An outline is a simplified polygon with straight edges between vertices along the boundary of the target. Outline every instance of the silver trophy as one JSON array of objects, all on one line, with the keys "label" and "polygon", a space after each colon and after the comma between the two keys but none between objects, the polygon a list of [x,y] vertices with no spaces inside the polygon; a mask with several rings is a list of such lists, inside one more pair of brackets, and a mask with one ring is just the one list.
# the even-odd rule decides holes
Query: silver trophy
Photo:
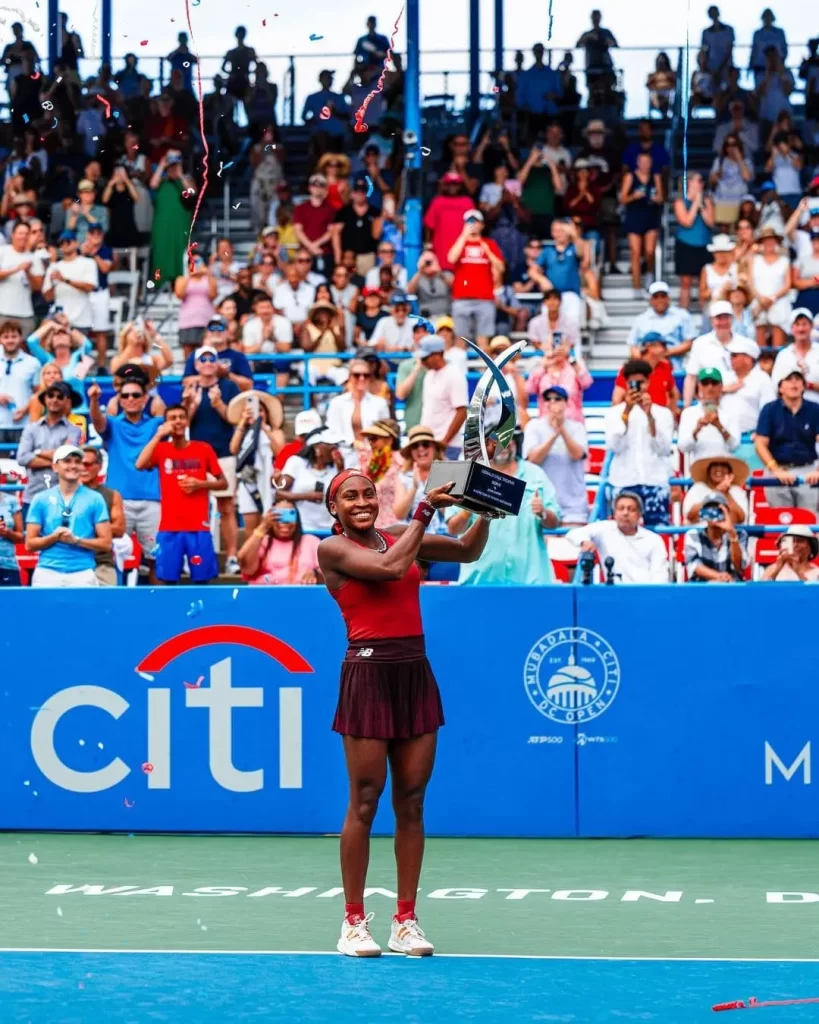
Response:
[{"label": "silver trophy", "polygon": [[476,344],[464,338],[465,343],[483,360],[487,367],[476,388],[469,405],[464,430],[464,460],[452,462],[433,462],[426,486],[427,492],[448,482],[455,483],[450,493],[459,506],[477,513],[501,513],[505,515],[518,515],[525,491],[525,482],[491,467],[486,444],[487,439],[486,410],[488,394],[493,384],[497,384],[500,394],[501,409],[499,422],[488,431],[502,448],[507,447],[515,432],[516,419],[515,402],[510,388],[501,371],[510,360],[525,348],[525,342],[521,341],[511,345],[495,361]]}]

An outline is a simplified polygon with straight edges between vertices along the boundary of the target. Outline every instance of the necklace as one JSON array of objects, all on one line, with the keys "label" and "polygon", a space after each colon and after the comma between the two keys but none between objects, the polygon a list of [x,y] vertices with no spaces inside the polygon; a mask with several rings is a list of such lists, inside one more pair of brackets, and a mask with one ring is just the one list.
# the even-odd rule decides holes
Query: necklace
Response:
[{"label": "necklace", "polygon": [[[379,531],[376,530],[376,534],[379,542],[379,547],[374,551],[377,553],[384,553],[387,549],[387,545],[386,541]],[[343,535],[348,539],[354,540],[350,537],[344,531]],[[360,543],[355,541],[354,541],[354,543]]]}]

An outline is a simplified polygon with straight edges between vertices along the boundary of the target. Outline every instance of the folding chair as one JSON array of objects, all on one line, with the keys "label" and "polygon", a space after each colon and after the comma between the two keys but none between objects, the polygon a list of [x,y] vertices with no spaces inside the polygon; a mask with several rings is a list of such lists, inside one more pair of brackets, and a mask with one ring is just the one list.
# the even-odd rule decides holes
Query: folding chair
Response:
[{"label": "folding chair", "polygon": [[127,300],[127,311],[124,318],[129,321],[134,318],[136,307],[139,282],[139,276],[137,272],[129,270],[127,271],[113,271],[108,274],[109,288],[124,287],[128,289]]}]

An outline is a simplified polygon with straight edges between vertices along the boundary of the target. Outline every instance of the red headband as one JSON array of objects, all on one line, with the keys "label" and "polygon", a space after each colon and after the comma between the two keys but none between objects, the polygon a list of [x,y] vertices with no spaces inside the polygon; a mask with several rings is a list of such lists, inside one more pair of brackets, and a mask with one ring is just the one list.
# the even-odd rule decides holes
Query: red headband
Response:
[{"label": "red headband", "polygon": [[327,501],[329,507],[329,502],[333,500],[339,488],[353,476],[364,476],[359,470],[345,469],[338,473],[331,481],[327,491]]}]

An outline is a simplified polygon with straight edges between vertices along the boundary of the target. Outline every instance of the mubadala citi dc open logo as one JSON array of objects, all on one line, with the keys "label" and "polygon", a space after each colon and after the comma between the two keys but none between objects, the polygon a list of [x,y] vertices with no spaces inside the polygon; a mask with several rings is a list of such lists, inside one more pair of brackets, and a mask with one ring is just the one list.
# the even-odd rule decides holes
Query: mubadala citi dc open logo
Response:
[{"label": "mubadala citi dc open logo", "polygon": [[577,627],[567,627],[549,632],[538,640],[529,651],[524,670],[524,684],[530,700],[537,710],[547,718],[558,723],[571,724],[590,721],[605,712],[615,698],[620,685],[620,667],[618,659],[611,645],[596,632]]}]

